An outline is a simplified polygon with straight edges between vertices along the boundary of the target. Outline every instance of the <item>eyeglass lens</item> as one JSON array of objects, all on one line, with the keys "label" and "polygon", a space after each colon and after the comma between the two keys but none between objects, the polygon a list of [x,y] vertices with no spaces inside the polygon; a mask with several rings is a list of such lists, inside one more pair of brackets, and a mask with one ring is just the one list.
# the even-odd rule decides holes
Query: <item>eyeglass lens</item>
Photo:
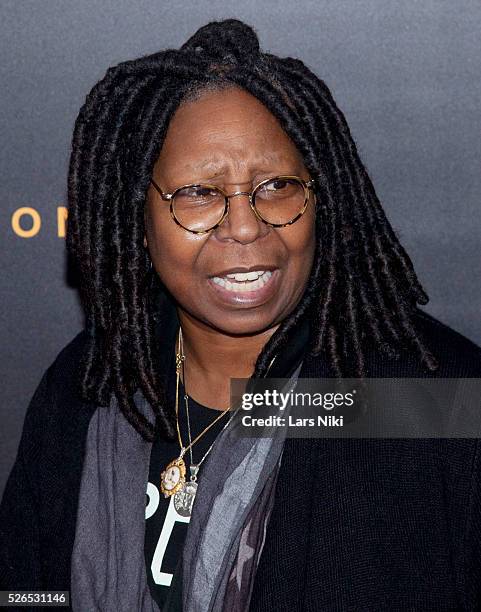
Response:
[{"label": "eyeglass lens", "polygon": [[[172,199],[172,210],[178,222],[185,228],[192,231],[206,231],[219,223],[225,211],[226,199],[223,193],[215,187],[204,185],[194,185],[179,190]],[[303,209],[306,203],[306,190],[301,182],[296,179],[288,178],[275,178],[261,185],[253,192],[253,203],[258,213],[266,223],[279,224],[286,224],[293,220]]]}]

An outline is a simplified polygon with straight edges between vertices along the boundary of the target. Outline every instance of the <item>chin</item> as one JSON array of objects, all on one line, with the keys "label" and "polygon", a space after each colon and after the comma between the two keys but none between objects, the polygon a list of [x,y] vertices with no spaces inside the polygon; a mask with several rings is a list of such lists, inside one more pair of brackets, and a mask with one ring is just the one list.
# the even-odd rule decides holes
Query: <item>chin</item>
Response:
[{"label": "chin", "polygon": [[281,322],[274,315],[270,316],[260,316],[253,313],[241,312],[236,315],[224,313],[222,316],[205,318],[203,319],[205,323],[223,333],[230,335],[243,336],[259,334],[273,327],[276,327]]}]

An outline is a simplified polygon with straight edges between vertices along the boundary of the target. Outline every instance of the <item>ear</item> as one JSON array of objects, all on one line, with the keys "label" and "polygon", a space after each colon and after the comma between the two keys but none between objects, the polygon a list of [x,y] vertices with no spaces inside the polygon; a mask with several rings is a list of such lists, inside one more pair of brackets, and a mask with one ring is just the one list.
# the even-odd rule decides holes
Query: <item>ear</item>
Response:
[{"label": "ear", "polygon": [[144,233],[143,244],[144,248],[147,248],[147,239],[145,234]]}]

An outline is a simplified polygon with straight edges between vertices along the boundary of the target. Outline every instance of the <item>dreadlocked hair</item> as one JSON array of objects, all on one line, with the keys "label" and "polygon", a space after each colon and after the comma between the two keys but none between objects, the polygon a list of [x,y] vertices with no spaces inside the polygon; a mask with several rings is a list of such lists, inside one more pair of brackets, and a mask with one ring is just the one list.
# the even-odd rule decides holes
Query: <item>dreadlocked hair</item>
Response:
[{"label": "dreadlocked hair", "polygon": [[[254,95],[270,110],[301,152],[305,165],[315,182],[316,208],[316,248],[309,283],[299,304],[277,329],[259,354],[252,377],[263,377],[274,355],[285,346],[301,319],[309,317],[311,334],[308,348],[311,354],[325,354],[338,377],[366,377],[366,348],[369,342],[391,358],[398,358],[400,350],[413,350],[427,369],[435,370],[438,364],[414,326],[413,317],[417,304],[426,304],[429,300],[415,274],[411,260],[399,242],[384,213],[367,172],[360,159],[344,115],[337,106],[326,84],[298,60],[261,52],[255,31],[242,22],[231,19],[202,26],[179,50],[167,50],[122,63],[109,69],[88,95],[75,123],[69,171],[68,188],[69,208],[67,246],[78,272],[80,292],[86,315],[88,341],[79,378],[84,398],[105,406],[114,392],[124,417],[149,442],[157,436],[172,438],[174,434],[174,417],[165,400],[165,381],[162,377],[154,331],[163,291],[157,276],[149,273],[150,259],[143,246],[145,194],[171,118],[180,104],[206,90],[239,87]],[[156,414],[153,424],[137,409],[133,394],[139,388]]]}]

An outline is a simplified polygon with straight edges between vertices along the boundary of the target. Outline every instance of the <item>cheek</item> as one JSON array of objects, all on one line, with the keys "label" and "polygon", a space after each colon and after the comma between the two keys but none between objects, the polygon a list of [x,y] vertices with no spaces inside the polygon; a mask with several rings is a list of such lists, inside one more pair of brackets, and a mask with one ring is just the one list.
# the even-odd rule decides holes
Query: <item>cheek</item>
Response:
[{"label": "cheek", "polygon": [[146,220],[146,231],[150,254],[155,268],[164,285],[174,294],[186,286],[192,285],[195,267],[198,256],[205,238],[188,233],[177,226],[170,216],[168,205],[163,212],[157,212]]},{"label": "cheek", "polygon": [[308,215],[307,214],[290,228],[285,228],[284,243],[289,254],[288,265],[290,280],[299,283],[306,283],[312,266],[315,249],[315,222],[314,215]]}]

